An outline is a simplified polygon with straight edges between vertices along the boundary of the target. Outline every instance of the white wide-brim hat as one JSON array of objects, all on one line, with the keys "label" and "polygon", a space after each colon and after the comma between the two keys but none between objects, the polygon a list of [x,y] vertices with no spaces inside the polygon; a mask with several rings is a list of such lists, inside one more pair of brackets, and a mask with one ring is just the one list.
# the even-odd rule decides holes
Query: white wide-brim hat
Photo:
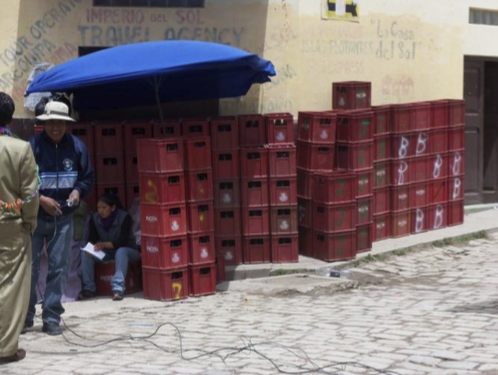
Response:
[{"label": "white wide-brim hat", "polygon": [[75,120],[69,116],[69,108],[65,103],[54,101],[47,103],[45,107],[44,112],[42,115],[36,117],[36,119],[43,121],[54,120],[64,120],[74,122]]}]

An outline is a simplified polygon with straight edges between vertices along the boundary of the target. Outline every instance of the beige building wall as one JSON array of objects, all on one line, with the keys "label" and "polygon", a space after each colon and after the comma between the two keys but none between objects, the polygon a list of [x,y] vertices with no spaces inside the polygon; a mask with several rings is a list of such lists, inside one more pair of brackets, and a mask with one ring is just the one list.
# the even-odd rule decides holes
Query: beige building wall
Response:
[{"label": "beige building wall", "polygon": [[33,117],[23,107],[23,95],[33,63],[40,62],[58,64],[78,56],[78,47],[101,47],[152,40],[177,39],[195,39],[227,44],[253,52],[273,62],[278,74],[272,83],[253,87],[246,97],[222,100],[219,107],[222,114],[260,113],[289,111],[295,115],[301,110],[331,110],[331,86],[333,81],[356,80],[372,81],[373,105],[447,98],[461,98],[463,89],[463,55],[471,48],[479,48],[469,43],[468,2],[418,0],[414,1],[374,0],[361,2],[359,23],[322,19],[325,0],[207,0],[205,9],[93,8],[91,0],[3,0],[4,10],[8,15],[0,26],[2,37],[0,43],[0,89],[13,95],[17,106],[16,117]]},{"label": "beige building wall", "polygon": [[[498,43],[495,42],[498,40],[498,26],[468,24],[468,18],[467,21],[467,29],[464,46],[464,56],[498,57]],[[498,12],[498,2],[493,0],[474,0],[470,1],[467,1],[467,7],[477,9],[496,11]]]}]

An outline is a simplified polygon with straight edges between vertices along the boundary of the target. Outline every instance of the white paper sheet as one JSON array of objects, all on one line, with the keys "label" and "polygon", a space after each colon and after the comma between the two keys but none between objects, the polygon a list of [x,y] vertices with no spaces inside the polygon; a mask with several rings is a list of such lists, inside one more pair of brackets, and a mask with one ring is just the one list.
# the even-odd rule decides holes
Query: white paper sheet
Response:
[{"label": "white paper sheet", "polygon": [[89,243],[88,242],[86,246],[81,248],[81,250],[85,251],[96,257],[101,260],[106,256],[104,255],[106,255],[104,251],[95,251],[94,246],[93,244]]}]

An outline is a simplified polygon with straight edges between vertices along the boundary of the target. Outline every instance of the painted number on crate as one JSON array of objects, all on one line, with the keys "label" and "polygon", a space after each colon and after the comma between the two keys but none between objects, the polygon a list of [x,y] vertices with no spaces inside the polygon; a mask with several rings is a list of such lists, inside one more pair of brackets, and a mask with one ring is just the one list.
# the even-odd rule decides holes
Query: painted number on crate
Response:
[{"label": "painted number on crate", "polygon": [[366,120],[362,120],[360,123],[360,138],[366,138],[366,136],[367,136],[370,124],[370,121]]},{"label": "painted number on crate", "polygon": [[342,196],[344,192],[345,180],[337,180],[337,186],[338,186],[336,190],[336,195],[337,197],[341,197]]},{"label": "painted number on crate", "polygon": [[408,170],[408,164],[405,162],[401,162],[398,168],[398,185],[403,185],[405,182],[405,172],[409,171]]},{"label": "painted number on crate", "polygon": [[404,158],[408,156],[408,150],[410,143],[408,139],[406,137],[402,136],[401,138],[401,142],[398,153],[398,157],[400,158]]},{"label": "painted number on crate", "polygon": [[379,186],[383,184],[386,176],[386,171],[385,167],[381,167],[383,168],[379,168],[376,173],[376,178],[377,186]]},{"label": "painted number on crate", "polygon": [[369,182],[369,176],[368,176],[361,178],[359,176],[358,182],[359,192],[362,193],[368,188]]},{"label": "painted number on crate", "polygon": [[182,287],[182,283],[178,282],[174,282],[172,283],[173,295],[173,299],[180,299],[181,297]]},{"label": "painted number on crate", "polygon": [[434,163],[433,174],[433,178],[439,178],[441,174],[441,170],[443,165],[443,159],[441,155],[436,155],[436,159]]},{"label": "painted number on crate", "polygon": [[377,238],[383,237],[382,236],[385,226],[385,220],[378,220],[376,225],[377,233]]},{"label": "painted number on crate", "polygon": [[457,179],[455,179],[453,188],[453,192],[452,196],[454,200],[455,199],[459,198],[461,189],[461,181],[458,177]]},{"label": "painted number on crate", "polygon": [[339,239],[339,244],[340,244],[338,249],[336,248],[335,252],[337,256],[343,256],[344,252],[344,236],[340,236]]},{"label": "painted number on crate", "polygon": [[424,230],[424,212],[422,209],[418,208],[416,210],[416,215],[415,232],[418,233]]},{"label": "painted number on crate", "polygon": [[452,171],[453,176],[456,176],[460,174],[461,169],[462,157],[460,153],[455,153],[453,161],[452,170]]},{"label": "painted number on crate", "polygon": [[441,227],[443,223],[444,209],[445,208],[441,205],[437,205],[436,208],[434,220],[434,225],[433,229],[437,229]]},{"label": "painted number on crate", "polygon": [[335,220],[336,229],[340,229],[344,223],[345,215],[345,210],[343,209],[336,213],[336,217],[337,216]]},{"label": "painted number on crate", "polygon": [[368,203],[367,203],[358,207],[358,211],[361,219],[366,219],[369,212],[369,207]]},{"label": "painted number on crate", "polygon": [[364,90],[360,89],[359,88],[356,94],[356,100],[358,104],[364,103],[362,102],[367,99],[367,94]]},{"label": "painted number on crate", "polygon": [[416,150],[416,155],[424,154],[427,148],[427,141],[429,137],[427,133],[419,133],[418,138]]},{"label": "painted number on crate", "polygon": [[149,180],[147,181],[147,185],[149,189],[150,190],[145,193],[145,201],[149,203],[157,203],[158,188],[157,187],[154,183],[153,181]]},{"label": "painted number on crate", "polygon": [[386,141],[387,140],[383,139],[379,141],[378,148],[378,153],[377,157],[380,158],[381,158],[385,157],[386,147]]},{"label": "painted number on crate", "polygon": [[359,248],[362,249],[366,247],[367,245],[367,231],[366,229],[362,229],[361,231],[360,229],[359,235],[360,239],[359,240]]}]

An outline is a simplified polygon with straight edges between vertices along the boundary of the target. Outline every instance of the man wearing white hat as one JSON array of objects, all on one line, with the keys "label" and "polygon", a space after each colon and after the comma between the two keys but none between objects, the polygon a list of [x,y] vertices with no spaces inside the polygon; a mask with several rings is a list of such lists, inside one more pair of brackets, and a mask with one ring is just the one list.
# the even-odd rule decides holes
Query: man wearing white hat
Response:
[{"label": "man wearing white hat", "polygon": [[34,324],[37,298],[36,287],[40,271],[40,257],[46,245],[48,256],[48,269],[45,292],[42,308],[43,331],[50,335],[59,335],[63,332],[60,323],[60,318],[64,310],[61,301],[67,279],[73,233],[73,213],[78,206],[81,199],[89,194],[94,181],[94,171],[90,162],[90,156],[83,142],[73,135],[66,133],[66,121],[75,122],[69,115],[69,107],[63,102],[51,101],[46,104],[43,114],[35,118],[44,122],[44,131],[32,137],[30,141],[39,170],[41,180],[40,199],[40,209],[38,214],[37,227],[32,238],[32,271],[31,292],[29,306],[25,323],[24,332]]}]

